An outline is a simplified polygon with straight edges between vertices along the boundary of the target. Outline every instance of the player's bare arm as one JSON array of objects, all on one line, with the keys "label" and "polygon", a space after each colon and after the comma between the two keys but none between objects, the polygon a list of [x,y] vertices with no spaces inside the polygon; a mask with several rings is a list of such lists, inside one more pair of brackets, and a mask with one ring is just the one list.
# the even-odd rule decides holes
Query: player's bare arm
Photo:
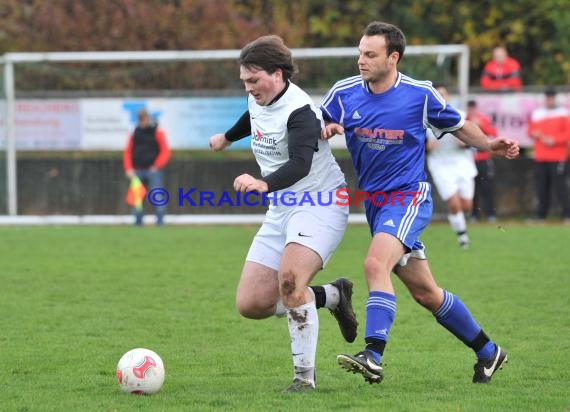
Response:
[{"label": "player's bare arm", "polygon": [[502,156],[508,159],[513,159],[519,156],[519,146],[518,141],[504,137],[499,137],[490,140],[481,130],[477,125],[470,121],[466,120],[463,127],[453,133],[456,137],[466,144],[481,150],[488,151],[495,155]]}]

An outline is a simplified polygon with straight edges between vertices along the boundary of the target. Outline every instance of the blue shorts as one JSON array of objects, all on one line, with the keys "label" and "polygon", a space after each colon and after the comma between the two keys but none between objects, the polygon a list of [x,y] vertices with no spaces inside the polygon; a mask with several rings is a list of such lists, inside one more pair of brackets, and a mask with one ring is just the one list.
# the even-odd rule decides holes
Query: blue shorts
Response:
[{"label": "blue shorts", "polygon": [[424,250],[424,245],[418,240],[421,234],[430,222],[433,208],[430,183],[424,182],[419,182],[397,191],[390,192],[379,196],[373,196],[365,202],[366,217],[373,237],[378,233],[388,233],[399,239],[404,245],[408,252],[414,250]]}]

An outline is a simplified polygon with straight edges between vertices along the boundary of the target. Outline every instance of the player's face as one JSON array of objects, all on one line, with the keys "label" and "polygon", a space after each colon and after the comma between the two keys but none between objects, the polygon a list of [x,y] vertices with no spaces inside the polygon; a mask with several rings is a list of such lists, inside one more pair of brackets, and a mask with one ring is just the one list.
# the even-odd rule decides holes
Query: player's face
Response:
[{"label": "player's face", "polygon": [[545,104],[547,108],[552,109],[556,107],[556,96],[554,95],[547,95],[545,99]]},{"label": "player's face", "polygon": [[373,36],[363,36],[359,45],[359,55],[358,64],[361,76],[366,81],[370,83],[380,82],[384,80],[391,74],[395,72],[399,56],[399,52],[394,52],[388,56],[385,36],[375,35]]},{"label": "player's face", "polygon": [[498,47],[493,50],[493,59],[499,63],[503,63],[506,59],[507,55],[507,53],[505,49],[501,47]]},{"label": "player's face", "polygon": [[145,114],[141,114],[138,118],[139,122],[139,126],[142,128],[146,128],[146,127],[150,126],[150,118],[149,116]]},{"label": "player's face", "polygon": [[272,74],[270,74],[263,70],[241,66],[240,69],[240,78],[244,84],[246,92],[250,94],[255,100],[258,105],[265,106],[272,102],[272,101],[283,89],[285,85],[284,80],[283,82],[281,71],[279,70]]}]

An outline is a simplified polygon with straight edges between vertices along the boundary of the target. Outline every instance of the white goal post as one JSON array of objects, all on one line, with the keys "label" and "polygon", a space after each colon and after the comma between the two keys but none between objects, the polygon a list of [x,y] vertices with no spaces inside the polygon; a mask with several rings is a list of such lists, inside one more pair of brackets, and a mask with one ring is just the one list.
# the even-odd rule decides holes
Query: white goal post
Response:
[{"label": "white goal post", "polygon": [[[16,149],[16,121],[15,104],[16,100],[15,73],[19,64],[28,63],[35,63],[96,62],[101,63],[124,62],[196,61],[237,59],[241,50],[203,50],[201,51],[137,51],[115,52],[57,52],[35,53],[8,53],[0,58],[0,65],[4,65],[3,76],[5,99],[5,139],[6,161],[6,195],[7,203],[6,208],[8,216],[18,216],[17,194]],[[469,80],[469,47],[465,45],[422,45],[406,47],[405,55],[437,55],[437,62],[443,61],[447,56],[458,57],[457,72],[457,87],[460,105],[465,106],[467,101]],[[306,48],[292,49],[294,59],[300,59],[341,58],[346,57],[355,58],[357,51],[354,47],[342,47],[338,48]]]}]

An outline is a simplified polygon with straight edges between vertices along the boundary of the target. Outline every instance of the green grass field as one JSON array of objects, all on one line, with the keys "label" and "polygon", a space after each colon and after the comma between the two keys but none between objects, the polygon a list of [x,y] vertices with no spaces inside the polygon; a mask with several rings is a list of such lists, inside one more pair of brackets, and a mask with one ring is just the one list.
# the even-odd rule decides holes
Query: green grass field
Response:
[{"label": "green grass field", "polygon": [[[320,311],[321,327],[317,357],[318,389],[310,394],[281,395],[281,391],[292,381],[292,368],[286,320],[273,318],[257,322],[240,318],[234,307],[234,293],[246,251],[257,226],[215,227],[54,227],[0,228],[0,248],[3,252],[0,281],[0,411],[195,411],[208,410],[289,411],[359,410],[366,411],[557,411],[570,410],[568,387],[570,380],[570,227],[531,227],[502,223],[502,227],[481,225],[471,227],[472,249],[460,251],[448,225],[433,224],[423,236],[433,270],[440,285],[459,295],[489,334],[508,350],[510,361],[488,386],[471,384],[474,355],[434,321],[433,317],[411,299],[397,279],[398,311],[384,359],[386,377],[380,385],[366,385],[361,377],[346,373],[337,366],[335,358],[339,352],[354,353],[362,349],[366,292],[361,266],[369,240],[367,226],[351,225],[340,247],[326,269],[315,278],[321,284],[343,274],[355,281],[355,307],[361,323],[356,344],[345,344],[329,311]],[[166,379],[162,391],[152,397],[122,394],[115,380],[115,367],[122,354],[133,347],[147,347],[161,354],[166,367]]]}]

